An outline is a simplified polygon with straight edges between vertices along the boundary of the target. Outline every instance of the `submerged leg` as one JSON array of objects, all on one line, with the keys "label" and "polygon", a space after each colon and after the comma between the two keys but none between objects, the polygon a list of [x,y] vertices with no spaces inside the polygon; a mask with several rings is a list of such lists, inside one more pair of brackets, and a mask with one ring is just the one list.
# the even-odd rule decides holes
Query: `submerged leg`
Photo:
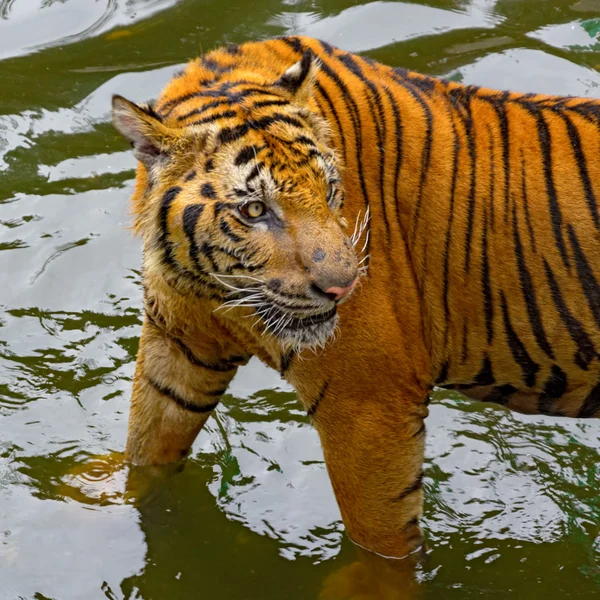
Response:
[{"label": "submerged leg", "polygon": [[[414,566],[424,555],[424,540],[418,523],[422,510],[423,493],[422,489],[425,430],[424,420],[428,413],[424,394],[403,393],[379,380],[365,385],[346,377],[337,382],[334,375],[308,393],[301,394],[320,436],[327,467],[348,536],[358,547],[359,562],[344,567],[328,578],[320,596],[323,600],[353,598],[401,600],[420,598],[420,589],[414,578]],[[353,371],[346,365],[347,372]]]}]

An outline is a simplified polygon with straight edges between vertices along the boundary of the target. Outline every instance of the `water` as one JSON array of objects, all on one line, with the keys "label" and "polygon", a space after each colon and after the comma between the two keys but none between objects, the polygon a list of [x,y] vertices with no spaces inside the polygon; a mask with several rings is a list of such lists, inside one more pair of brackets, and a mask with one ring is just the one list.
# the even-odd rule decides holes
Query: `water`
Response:
[{"label": "water", "polygon": [[[151,99],[185,60],[219,44],[294,32],[317,36],[385,62],[494,87],[600,97],[600,6],[596,0],[432,0],[425,2],[358,2],[347,0],[131,0],[0,0],[0,541],[0,599],[96,600],[105,599],[316,599],[326,579],[355,561],[354,550],[345,538],[316,437],[291,389],[273,373],[255,361],[239,373],[216,417],[199,437],[185,469],[157,487],[140,507],[122,502],[119,474],[104,483],[105,495],[99,498],[92,481],[66,475],[93,454],[124,448],[128,403],[141,320],[140,244],[130,236],[127,202],[132,186],[134,161],[107,121],[110,95],[117,92],[137,101]],[[436,393],[428,425],[424,527],[433,551],[418,573],[425,598],[580,598],[600,594],[600,500],[597,493],[600,424],[515,415],[446,393]]]}]

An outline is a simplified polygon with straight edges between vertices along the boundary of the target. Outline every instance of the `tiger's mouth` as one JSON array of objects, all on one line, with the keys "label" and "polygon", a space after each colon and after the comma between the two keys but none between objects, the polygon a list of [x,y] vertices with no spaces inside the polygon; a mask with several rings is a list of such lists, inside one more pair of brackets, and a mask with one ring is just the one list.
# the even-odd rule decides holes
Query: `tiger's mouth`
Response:
[{"label": "tiger's mouth", "polygon": [[282,311],[275,309],[276,315],[270,314],[268,318],[262,318],[266,330],[277,338],[284,346],[288,346],[297,350],[322,347],[335,331],[338,319],[337,306],[333,307],[323,312],[304,317],[298,317]]},{"label": "tiger's mouth", "polygon": [[[249,316],[257,317],[251,328],[260,323],[262,330],[278,340],[282,346],[297,351],[307,348],[317,349],[324,346],[327,341],[335,332],[338,321],[337,304],[330,302],[318,306],[306,296],[290,294],[282,295],[271,289],[263,281],[251,276],[240,276],[212,274],[229,292],[230,299],[222,303],[216,310],[228,311],[234,308],[249,308],[253,310]],[[250,285],[244,285],[244,279],[252,280]]]},{"label": "tiger's mouth", "polygon": [[297,330],[325,323],[334,318],[337,314],[337,310],[335,306],[330,310],[323,313],[302,318],[298,318],[294,317],[285,327],[286,330]]}]

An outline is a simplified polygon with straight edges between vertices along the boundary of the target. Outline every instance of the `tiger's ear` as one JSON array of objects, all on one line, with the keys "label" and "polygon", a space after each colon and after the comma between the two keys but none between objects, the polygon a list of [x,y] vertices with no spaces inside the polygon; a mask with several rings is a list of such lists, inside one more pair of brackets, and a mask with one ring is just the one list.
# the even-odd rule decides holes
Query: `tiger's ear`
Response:
[{"label": "tiger's ear", "polygon": [[121,96],[115,95],[112,99],[112,122],[115,127],[132,145],[134,155],[148,170],[168,157],[170,151],[176,143],[177,137],[174,131],[164,125],[157,114],[150,108],[136,105]]},{"label": "tiger's ear", "polygon": [[301,59],[291,67],[276,81],[275,85],[283,88],[292,94],[295,101],[300,104],[307,105],[312,95],[314,81],[319,68],[319,61],[310,49],[305,51]]}]

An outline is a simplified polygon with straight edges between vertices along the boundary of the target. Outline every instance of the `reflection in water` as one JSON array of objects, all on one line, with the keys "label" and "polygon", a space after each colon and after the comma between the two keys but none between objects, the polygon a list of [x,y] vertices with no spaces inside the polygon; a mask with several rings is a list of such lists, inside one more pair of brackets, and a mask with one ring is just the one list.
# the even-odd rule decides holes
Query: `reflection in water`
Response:
[{"label": "reflection in water", "polygon": [[489,7],[474,3],[465,7],[464,12],[437,9],[432,7],[405,3],[376,1],[347,8],[334,16],[321,18],[315,13],[282,12],[269,23],[284,27],[286,33],[306,35],[324,40],[350,51],[357,52],[368,50],[429,34],[434,30],[437,34],[454,30],[470,28],[494,28],[502,19],[489,11]]},{"label": "reflection in water", "polygon": [[115,0],[39,0],[35,2],[15,2],[11,0],[0,0],[0,59],[29,53],[60,44],[72,44],[107,31],[119,26],[130,25],[174,4],[176,0],[149,0],[132,4]]},{"label": "reflection in water", "polygon": [[[434,0],[425,3],[286,0],[255,4],[191,0],[20,2],[0,0],[0,56],[37,53],[2,63],[3,103],[0,119],[0,471],[0,599],[49,598],[56,600],[247,598],[254,600],[358,598],[397,593],[416,598],[554,598],[595,596],[599,588],[600,501],[597,494],[598,424],[523,416],[465,401],[447,392],[436,394],[428,424],[424,528],[431,546],[426,560],[416,568],[417,590],[415,594],[411,564],[388,564],[362,554],[344,537],[317,437],[287,384],[255,360],[238,373],[216,418],[201,434],[183,468],[173,473],[128,473],[109,453],[124,449],[129,396],[140,325],[140,247],[130,234],[127,204],[134,163],[107,122],[111,95],[118,92],[139,101],[151,99],[189,56],[218,43],[302,31],[354,49],[368,49],[372,57],[493,87],[599,96],[594,54],[597,3],[584,1]],[[91,472],[87,462],[102,455]]]}]

